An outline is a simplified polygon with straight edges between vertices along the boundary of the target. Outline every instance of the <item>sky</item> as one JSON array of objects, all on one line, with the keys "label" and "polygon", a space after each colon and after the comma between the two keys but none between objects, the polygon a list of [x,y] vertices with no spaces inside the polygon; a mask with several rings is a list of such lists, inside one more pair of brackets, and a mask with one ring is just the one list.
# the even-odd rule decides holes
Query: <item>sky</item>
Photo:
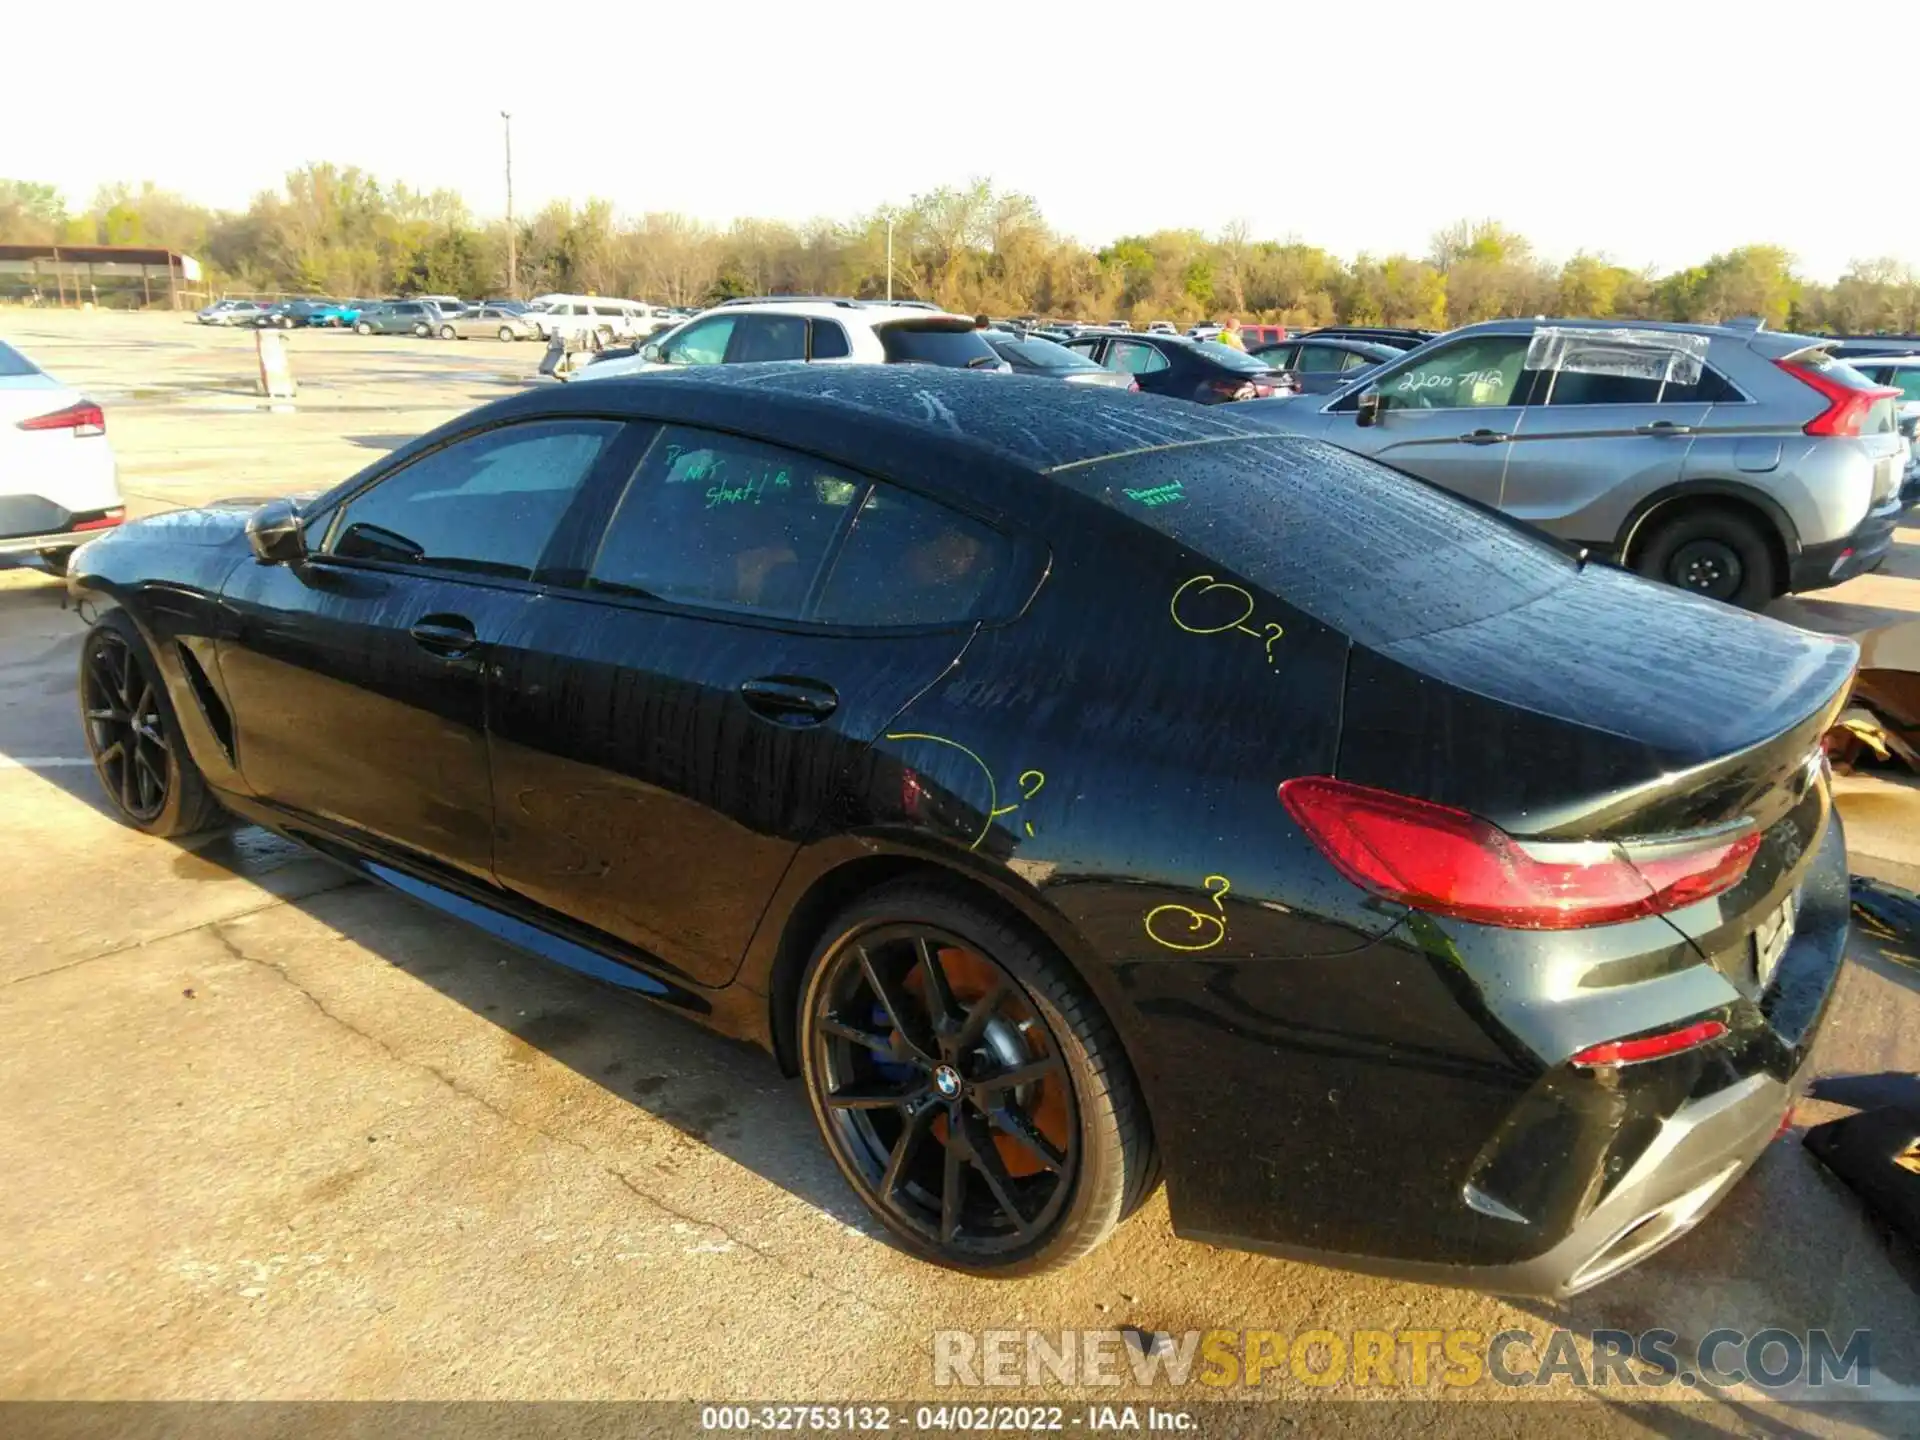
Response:
[{"label": "sky", "polygon": [[628,215],[673,210],[702,220],[846,218],[977,176],[1033,196],[1052,226],[1096,247],[1126,233],[1247,223],[1255,239],[1298,239],[1341,255],[1427,252],[1433,232],[1460,218],[1500,220],[1556,262],[1584,250],[1629,266],[1674,269],[1747,242],[1784,245],[1810,279],[1832,281],[1855,259],[1892,255],[1920,268],[1920,197],[1897,131],[1884,143],[1842,117],[1876,30],[1893,43],[1887,12],[1842,10],[1810,30],[1804,5],[1717,0],[1307,4],[1052,3],[814,0],[804,5],[583,0],[537,6],[332,0],[324,6],[207,1],[158,21],[90,22],[72,45],[11,66],[0,99],[0,176],[56,183],[76,209],[104,182],[149,180],[206,204],[238,209],[299,163],[332,159],[420,189],[456,188],[480,216],[505,211],[502,108],[511,111],[515,211],[599,195]]}]

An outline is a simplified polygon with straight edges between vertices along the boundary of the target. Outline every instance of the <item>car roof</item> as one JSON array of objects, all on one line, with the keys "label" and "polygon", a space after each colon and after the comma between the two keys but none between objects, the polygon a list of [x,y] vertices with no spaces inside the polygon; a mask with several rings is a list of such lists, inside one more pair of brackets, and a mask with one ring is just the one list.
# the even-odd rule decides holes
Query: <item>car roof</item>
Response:
[{"label": "car roof", "polygon": [[[899,465],[904,443],[915,453],[945,451],[948,459],[990,458],[1037,474],[1122,454],[1226,440],[1273,437],[1273,430],[1185,402],[1105,387],[1068,387],[1055,380],[920,364],[815,366],[775,363],[694,367],[610,378],[592,385],[533,389],[482,408],[494,422],[550,413],[600,413],[757,432],[774,441],[839,453],[847,464],[887,471]],[[477,412],[442,429],[471,429]],[[402,449],[428,448],[439,440],[430,435]]]},{"label": "car roof", "polygon": [[845,321],[850,319],[873,326],[904,320],[925,320],[934,318],[972,322],[971,317],[917,305],[889,304],[882,302],[848,302],[829,300],[759,300],[724,304],[699,313],[694,319],[716,314],[732,315],[762,313],[796,315]]}]

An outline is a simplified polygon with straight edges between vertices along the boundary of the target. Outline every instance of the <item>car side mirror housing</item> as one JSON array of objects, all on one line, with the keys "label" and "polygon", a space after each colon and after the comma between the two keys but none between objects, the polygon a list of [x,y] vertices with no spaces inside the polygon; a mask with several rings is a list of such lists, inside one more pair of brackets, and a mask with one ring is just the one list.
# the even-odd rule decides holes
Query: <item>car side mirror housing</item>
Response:
[{"label": "car side mirror housing", "polygon": [[639,353],[641,359],[650,363],[660,363],[663,357],[660,346],[656,343],[648,342],[641,347]]},{"label": "car side mirror housing", "polygon": [[291,501],[277,498],[264,504],[249,517],[246,528],[248,542],[257,561],[262,564],[293,564],[306,559],[305,521]]},{"label": "car side mirror housing", "polygon": [[1369,387],[1360,394],[1356,402],[1356,424],[1361,427],[1370,427],[1378,424],[1384,409],[1381,393],[1375,388]]}]

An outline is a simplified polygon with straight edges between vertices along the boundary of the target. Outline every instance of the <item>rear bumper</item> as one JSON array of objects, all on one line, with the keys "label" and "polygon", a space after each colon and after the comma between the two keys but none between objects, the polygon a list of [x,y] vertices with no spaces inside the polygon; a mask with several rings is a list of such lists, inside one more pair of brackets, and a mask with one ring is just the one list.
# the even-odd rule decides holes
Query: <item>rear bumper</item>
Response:
[{"label": "rear bumper", "polygon": [[[1406,1223],[1418,1235],[1468,1235],[1459,1218],[1473,1214],[1478,1240],[1414,1241],[1424,1253],[1373,1255],[1345,1253],[1180,1224],[1179,1193],[1174,1194],[1175,1229],[1185,1237],[1370,1273],[1492,1292],[1564,1299],[1614,1277],[1687,1233],[1732,1189],[1776,1136],[1810,1074],[1809,1056],[1843,964],[1850,923],[1845,842],[1838,815],[1830,815],[1815,858],[1799,882],[1800,923],[1767,989],[1721,1010],[1732,1033],[1712,1047],[1606,1073],[1553,1068],[1512,1103],[1474,1163],[1448,1170],[1453,1197],[1424,1224]],[[1392,1204],[1392,1186],[1381,1185],[1372,1204]]]},{"label": "rear bumper", "polygon": [[36,509],[35,522],[22,533],[0,534],[0,554],[36,554],[51,550],[69,550],[124,522],[124,508],[117,506],[110,510],[70,513],[36,497],[37,505],[52,513],[41,518]]},{"label": "rear bumper", "polygon": [[1910,495],[1906,486],[1895,496],[1867,516],[1851,535],[1835,541],[1806,545],[1791,563],[1788,590],[1796,593],[1828,587],[1880,567],[1893,543],[1893,532],[1906,505],[1919,495]]}]

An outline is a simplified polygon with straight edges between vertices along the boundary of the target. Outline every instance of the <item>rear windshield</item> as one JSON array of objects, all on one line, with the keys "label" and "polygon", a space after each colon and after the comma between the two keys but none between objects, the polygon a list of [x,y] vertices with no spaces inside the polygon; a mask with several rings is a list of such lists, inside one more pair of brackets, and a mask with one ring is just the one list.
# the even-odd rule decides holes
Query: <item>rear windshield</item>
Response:
[{"label": "rear windshield", "polygon": [[917,362],[962,368],[975,364],[998,364],[998,358],[979,330],[971,328],[951,329],[905,322],[882,327],[878,331],[887,361],[896,363]]},{"label": "rear windshield", "polygon": [[33,375],[40,373],[38,368],[19,352],[0,340],[0,377],[11,377]]},{"label": "rear windshield", "polygon": [[1432,486],[1322,442],[1276,438],[1221,441],[1129,455],[1053,472],[1058,480],[1125,513],[1190,550],[1197,573],[1212,564],[1262,588],[1367,646],[1377,646],[1486,619],[1537,599],[1564,584],[1576,563],[1552,543],[1495,512],[1483,511]]},{"label": "rear windshield", "polygon": [[1051,369],[1096,370],[1103,368],[1084,356],[1046,339],[1030,338],[1023,340],[994,342],[993,347],[1008,360]]},{"label": "rear windshield", "polygon": [[1195,351],[1205,358],[1228,369],[1244,373],[1260,373],[1273,368],[1269,361],[1212,340],[1195,342]]}]

